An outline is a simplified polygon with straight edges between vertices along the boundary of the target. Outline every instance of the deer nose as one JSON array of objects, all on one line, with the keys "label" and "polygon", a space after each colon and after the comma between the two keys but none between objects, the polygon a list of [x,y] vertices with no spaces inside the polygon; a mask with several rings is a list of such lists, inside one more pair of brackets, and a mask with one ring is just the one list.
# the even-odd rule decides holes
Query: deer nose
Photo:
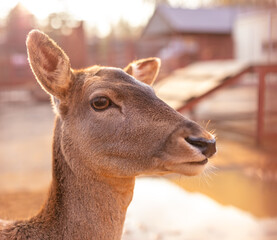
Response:
[{"label": "deer nose", "polygon": [[188,137],[184,139],[191,145],[200,150],[202,154],[206,156],[208,158],[212,156],[216,151],[216,143],[215,139],[210,139],[198,138],[192,137]]}]

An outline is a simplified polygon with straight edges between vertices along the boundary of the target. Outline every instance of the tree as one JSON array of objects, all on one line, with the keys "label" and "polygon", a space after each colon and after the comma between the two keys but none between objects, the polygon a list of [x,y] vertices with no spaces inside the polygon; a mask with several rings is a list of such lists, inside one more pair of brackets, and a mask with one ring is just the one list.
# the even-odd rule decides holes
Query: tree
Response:
[{"label": "tree", "polygon": [[19,3],[9,12],[9,14],[6,20],[6,27],[5,25],[7,36],[7,44],[9,45],[9,49],[14,52],[25,52],[26,50],[25,42],[27,33],[33,28],[36,26],[36,22],[34,16],[29,12]]},{"label": "tree", "polygon": [[79,21],[75,20],[73,16],[66,12],[61,12],[57,13],[53,13],[48,16],[46,25],[43,29],[45,32],[50,33],[53,35],[58,35],[61,33],[65,35],[69,35],[72,31],[72,28],[76,28],[79,24]]}]

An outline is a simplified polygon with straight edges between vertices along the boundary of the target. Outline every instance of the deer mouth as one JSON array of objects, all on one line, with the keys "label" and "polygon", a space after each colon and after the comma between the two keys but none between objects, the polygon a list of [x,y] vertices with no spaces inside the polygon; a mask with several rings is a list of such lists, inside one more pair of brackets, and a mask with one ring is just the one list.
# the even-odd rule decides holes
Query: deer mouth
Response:
[{"label": "deer mouth", "polygon": [[164,165],[163,171],[165,174],[168,173],[175,173],[184,175],[189,176],[194,176],[200,174],[203,170],[208,162],[208,158],[203,159],[205,160],[186,162],[170,162],[170,164],[165,166]]},{"label": "deer mouth", "polygon": [[207,158],[201,161],[191,162],[187,162],[184,164],[197,165],[204,165],[208,163],[208,159]]}]

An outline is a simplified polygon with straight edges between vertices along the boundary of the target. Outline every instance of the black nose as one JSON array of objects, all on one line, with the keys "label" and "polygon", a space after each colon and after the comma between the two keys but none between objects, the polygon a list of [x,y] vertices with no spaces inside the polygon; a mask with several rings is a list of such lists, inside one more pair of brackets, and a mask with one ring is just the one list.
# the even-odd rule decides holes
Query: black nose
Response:
[{"label": "black nose", "polygon": [[216,151],[216,141],[213,139],[196,138],[194,137],[188,137],[184,139],[193,146],[199,149],[202,153],[204,155],[208,158],[212,156]]}]

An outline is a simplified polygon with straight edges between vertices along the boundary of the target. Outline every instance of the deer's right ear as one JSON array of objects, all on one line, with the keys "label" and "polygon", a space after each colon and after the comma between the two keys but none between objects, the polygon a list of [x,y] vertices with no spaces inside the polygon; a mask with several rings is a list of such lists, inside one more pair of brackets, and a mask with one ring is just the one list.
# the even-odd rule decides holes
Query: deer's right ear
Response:
[{"label": "deer's right ear", "polygon": [[159,58],[148,58],[144,59],[141,59],[133,62],[128,65],[128,66],[124,68],[124,71],[129,74],[136,78],[136,79],[149,85],[152,85],[154,82],[159,72],[161,62]]},{"label": "deer's right ear", "polygon": [[45,34],[37,30],[32,30],[28,35],[26,43],[27,47],[28,55],[28,59],[32,70],[37,80],[46,92],[61,100],[65,99],[72,83],[72,75],[69,58],[57,44]]}]

